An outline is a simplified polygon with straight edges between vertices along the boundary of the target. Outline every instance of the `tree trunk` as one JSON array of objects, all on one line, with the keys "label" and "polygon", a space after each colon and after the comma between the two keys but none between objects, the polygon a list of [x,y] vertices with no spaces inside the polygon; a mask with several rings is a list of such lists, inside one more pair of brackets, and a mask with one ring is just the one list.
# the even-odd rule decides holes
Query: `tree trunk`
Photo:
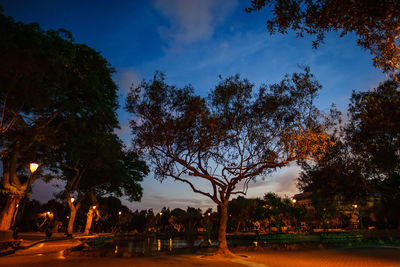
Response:
[{"label": "tree trunk", "polygon": [[11,194],[9,194],[6,203],[0,215],[0,230],[5,231],[10,229],[12,225],[14,219],[17,212],[17,205],[20,201],[22,197],[21,195]]},{"label": "tree trunk", "polygon": [[228,249],[226,237],[226,230],[228,217],[227,210],[227,204],[225,205],[219,205],[220,211],[220,220],[218,232],[218,239],[219,243],[218,248],[216,252],[216,254],[227,256],[233,256],[234,254]]},{"label": "tree trunk", "polygon": [[241,221],[237,221],[239,222],[237,223],[235,233],[238,234],[239,232],[240,227],[241,223]]},{"label": "tree trunk", "polygon": [[79,207],[80,206],[74,206],[73,203],[70,207],[70,215],[67,231],[68,234],[72,234],[73,232],[73,228],[76,215],[77,211]]},{"label": "tree trunk", "polygon": [[89,208],[89,211],[87,213],[87,218],[84,234],[88,235],[90,232],[90,231],[92,224],[93,219],[95,212],[93,208]]}]

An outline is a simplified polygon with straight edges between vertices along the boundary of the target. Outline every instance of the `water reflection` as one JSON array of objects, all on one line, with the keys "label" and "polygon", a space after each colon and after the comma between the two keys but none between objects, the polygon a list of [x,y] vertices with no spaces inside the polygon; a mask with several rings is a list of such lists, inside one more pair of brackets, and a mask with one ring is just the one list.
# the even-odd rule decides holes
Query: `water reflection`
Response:
[{"label": "water reflection", "polygon": [[[120,255],[133,255],[148,254],[152,252],[156,252],[167,251],[171,252],[177,249],[181,249],[188,248],[188,245],[186,241],[181,239],[171,239],[173,238],[165,239],[158,239],[149,237],[143,240],[138,240],[120,239],[113,242],[114,253]],[[194,240],[194,246],[198,247],[203,240]],[[211,245],[215,246],[219,243],[215,242],[211,242]]]}]

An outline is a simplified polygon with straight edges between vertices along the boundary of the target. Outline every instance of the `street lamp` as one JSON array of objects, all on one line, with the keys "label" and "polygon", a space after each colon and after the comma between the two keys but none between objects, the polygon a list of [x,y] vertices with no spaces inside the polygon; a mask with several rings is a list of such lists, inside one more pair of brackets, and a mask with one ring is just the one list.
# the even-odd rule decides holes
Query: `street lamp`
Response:
[{"label": "street lamp", "polygon": [[38,169],[39,165],[40,164],[34,163],[30,163],[29,168],[30,166],[30,170],[32,174]]}]

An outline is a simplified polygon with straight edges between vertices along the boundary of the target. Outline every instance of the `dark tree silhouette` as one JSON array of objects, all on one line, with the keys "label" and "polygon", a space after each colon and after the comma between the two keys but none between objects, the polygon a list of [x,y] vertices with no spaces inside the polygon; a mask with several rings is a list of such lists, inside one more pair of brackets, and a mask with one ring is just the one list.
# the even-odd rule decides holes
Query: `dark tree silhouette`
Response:
[{"label": "dark tree silhouette", "polygon": [[400,1],[364,0],[318,0],[314,1],[306,0],[251,0],[251,6],[245,10],[248,12],[259,11],[265,7],[270,11],[271,17],[267,20],[266,25],[268,30],[271,34],[280,33],[285,34],[290,30],[295,31],[300,38],[305,34],[316,35],[316,40],[312,42],[315,49],[323,42],[326,33],[331,31],[340,32],[341,37],[354,32],[358,37],[357,44],[367,50],[374,56],[373,61],[374,66],[381,68],[384,72],[393,73],[399,68],[400,54],[399,40],[400,32],[399,20],[400,18]]}]

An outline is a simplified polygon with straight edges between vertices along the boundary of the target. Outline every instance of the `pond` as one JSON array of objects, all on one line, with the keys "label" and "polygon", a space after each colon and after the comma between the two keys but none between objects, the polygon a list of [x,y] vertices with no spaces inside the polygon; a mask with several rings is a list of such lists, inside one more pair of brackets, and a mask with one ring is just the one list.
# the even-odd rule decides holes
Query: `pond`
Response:
[{"label": "pond", "polygon": [[[107,243],[99,249],[103,250],[107,250],[109,255],[111,250],[115,255],[146,255],[155,253],[160,252],[173,252],[184,251],[185,249],[198,248],[204,240],[200,239],[194,240],[193,246],[188,246],[188,242],[183,239],[159,239],[148,237],[141,240],[134,239],[136,240],[122,238],[120,239],[116,239],[111,242]],[[219,242],[215,241],[211,241],[211,246],[217,246]]]}]

